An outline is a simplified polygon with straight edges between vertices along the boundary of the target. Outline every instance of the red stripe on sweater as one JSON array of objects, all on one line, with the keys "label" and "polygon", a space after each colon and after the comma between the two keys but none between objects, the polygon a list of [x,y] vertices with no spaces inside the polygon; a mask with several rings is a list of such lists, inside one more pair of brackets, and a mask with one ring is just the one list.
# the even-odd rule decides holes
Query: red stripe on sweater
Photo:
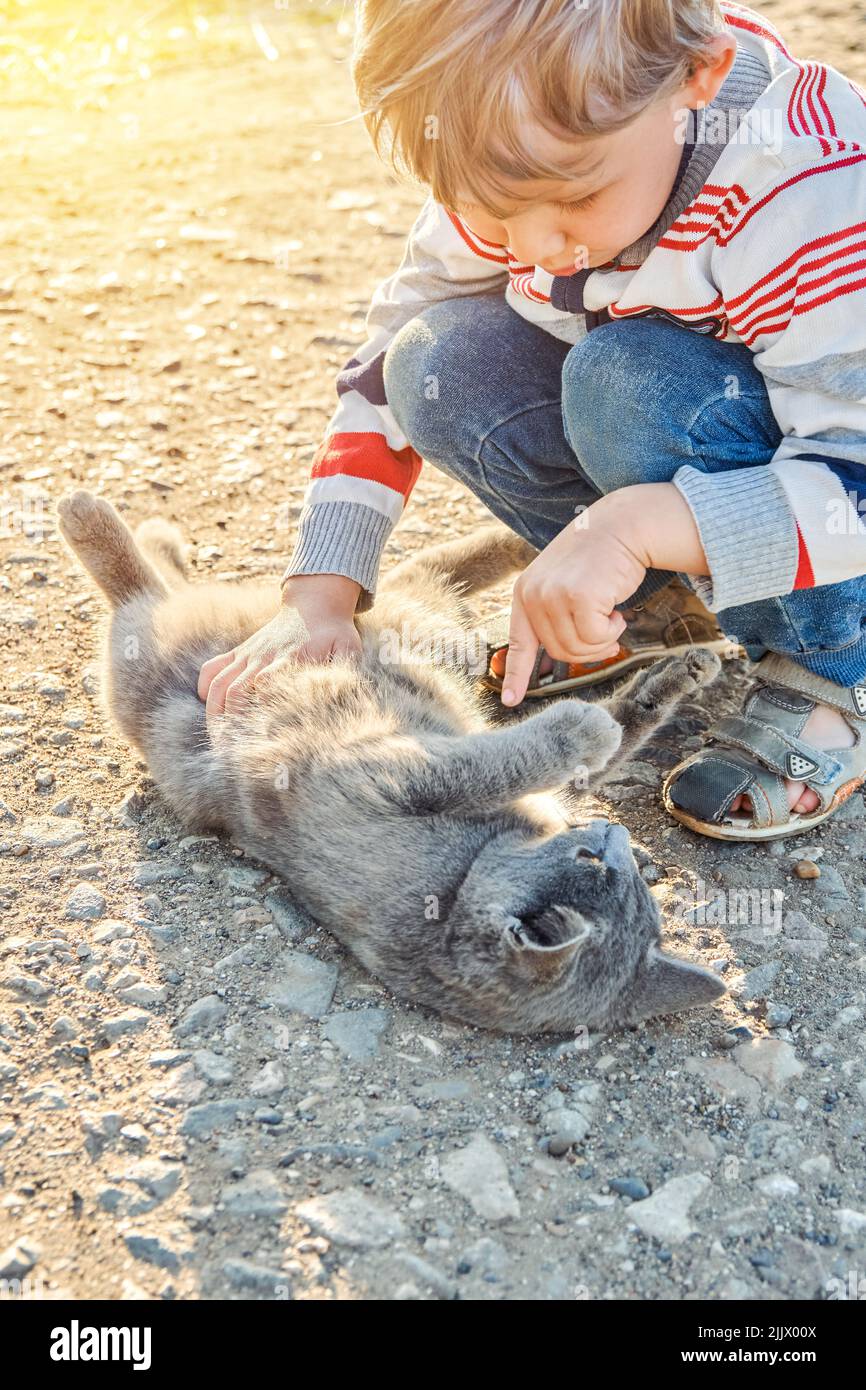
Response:
[{"label": "red stripe on sweater", "polygon": [[408,498],[419,476],[422,462],[417,452],[409,446],[399,451],[391,449],[383,434],[371,432],[335,433],[319,447],[310,475],[312,479],[341,475],[347,475],[381,484]]},{"label": "red stripe on sweater", "polygon": [[813,133],[820,141],[825,155],[831,153],[833,149],[831,142],[827,139],[827,132],[823,118],[819,115],[815,105],[815,100],[820,81],[821,69],[815,64],[813,78],[807,90],[807,100],[813,123]]},{"label": "red stripe on sweater", "polygon": [[701,191],[702,193],[707,193],[711,195],[735,195],[744,206],[750,201],[749,195],[744,190],[741,185],[737,184],[728,187],[706,183]]},{"label": "red stripe on sweater", "polygon": [[[461,238],[470,249],[480,258],[507,266],[508,262],[507,254],[494,255],[480,249],[473,239],[475,234],[471,236],[459,218],[446,209],[447,215]],[[486,245],[493,246],[497,244],[488,242]],[[503,252],[505,248],[500,248]]]},{"label": "red stripe on sweater", "polygon": [[799,527],[797,525],[798,549],[798,564],[793,588],[796,590],[815,587],[815,576],[808,550]]},{"label": "red stripe on sweater", "polygon": [[725,22],[734,27],[743,29],[769,41],[783,53],[785,57],[793,60],[792,55],[776,32],[727,11],[725,15]]},{"label": "red stripe on sweater", "polygon": [[[770,284],[797,263],[803,255],[846,239],[866,233],[866,221],[816,239],[805,244],[741,294],[727,301],[728,309],[736,308],[756,292]],[[843,250],[840,254],[846,254]]]},{"label": "red stripe on sweater", "polygon": [[534,288],[531,282],[534,275],[534,270],[527,274],[516,276],[512,275],[511,284],[514,292],[535,302],[542,303],[550,303],[550,298]]},{"label": "red stripe on sweater", "polygon": [[[796,274],[756,300],[738,314],[729,314],[730,320],[739,333],[741,325],[748,327],[748,322],[762,306],[773,304],[781,295],[794,290],[794,300],[810,293],[821,285],[862,268],[866,262],[858,261],[835,266],[828,275],[820,279],[802,279],[806,273],[819,270],[859,251],[866,251],[866,240],[826,256],[803,264]],[[775,313],[779,310],[775,308],[769,312]]]},{"label": "red stripe on sweater", "polygon": [[[860,152],[845,159],[807,169],[787,180],[749,208],[740,219],[729,235],[715,236],[717,243],[721,248],[727,246],[744,228],[754,216],[787,189],[807,178],[849,167],[866,161],[866,152]],[[698,249],[714,233],[712,228],[708,233],[696,240],[688,242],[672,242],[663,237],[658,245],[683,252],[690,252]]]},{"label": "red stripe on sweater", "polygon": [[821,74],[818,89],[818,99],[822,107],[829,130],[830,135],[834,137],[838,137],[838,132],[832,112],[826,99],[825,93],[827,78],[827,67],[821,64]]},{"label": "red stripe on sweater", "polygon": [[806,69],[799,64],[799,74],[790,95],[787,112],[788,126],[795,135],[800,135],[804,132],[796,127],[795,114],[799,114],[800,106],[800,95],[806,76]]},{"label": "red stripe on sweater", "polygon": [[[691,245],[667,239],[675,234],[684,235],[702,228],[707,229],[698,244],[702,243],[715,227],[726,231],[733,227],[735,218],[749,202],[749,198],[738,184],[728,189],[715,185],[706,184],[696,200],[688,206],[658,244],[673,249],[691,249]],[[706,193],[720,200],[716,202],[702,201]],[[696,212],[710,214],[710,220],[695,216]],[[734,196],[740,200],[741,207],[737,208],[733,201]]]},{"label": "red stripe on sweater", "polygon": [[695,213],[708,214],[714,219],[722,210],[734,217],[739,210],[734,205],[730,197],[719,202],[705,202],[697,201],[691,204],[678,221],[677,226],[684,220],[688,220]]},{"label": "red stripe on sweater", "polygon": [[[836,289],[805,303],[796,305],[786,321],[770,325],[759,329],[743,340],[750,348],[759,336],[785,331],[789,325],[792,318],[802,316],[826,304],[866,287],[866,278],[856,281],[842,284]],[[784,312],[787,306],[781,306],[776,312]]]},{"label": "red stripe on sweater", "polygon": [[866,269],[866,259],[833,270],[828,274],[797,287],[795,294],[784,303],[776,304],[760,313],[756,313],[757,305],[746,314],[740,316],[738,321],[731,320],[738,334],[745,338],[753,333],[759,324],[769,319],[775,319],[786,314],[791,318],[798,312],[808,312],[808,308],[817,306],[815,300],[806,300],[802,297],[825,285],[841,281],[843,277],[858,270]]}]

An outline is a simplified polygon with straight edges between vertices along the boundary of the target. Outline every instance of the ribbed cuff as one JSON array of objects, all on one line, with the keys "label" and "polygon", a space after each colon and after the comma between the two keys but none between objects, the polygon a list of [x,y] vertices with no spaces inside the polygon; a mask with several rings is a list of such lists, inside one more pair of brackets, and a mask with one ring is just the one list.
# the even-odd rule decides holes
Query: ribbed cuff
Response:
[{"label": "ribbed cuff", "polygon": [[799,553],[797,526],[783,487],[773,470],[761,465],[709,474],[687,465],[679,468],[672,479],[693,512],[709,566],[711,577],[689,576],[697,593],[709,611],[717,612],[790,593],[794,587]]},{"label": "ribbed cuff", "polygon": [[351,502],[322,502],[304,508],[299,519],[299,529],[294,552],[280,583],[293,575],[312,574],[342,574],[363,587],[356,606],[356,613],[371,609],[375,593],[381,554],[392,529],[392,522],[379,512],[362,504]]}]

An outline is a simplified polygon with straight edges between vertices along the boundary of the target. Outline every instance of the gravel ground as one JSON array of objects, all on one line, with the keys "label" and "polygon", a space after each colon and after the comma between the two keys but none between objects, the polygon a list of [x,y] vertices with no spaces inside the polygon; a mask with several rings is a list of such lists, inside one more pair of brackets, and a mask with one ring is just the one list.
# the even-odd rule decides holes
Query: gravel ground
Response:
[{"label": "gravel ground", "polygon": [[[353,113],[345,32],[299,5],[267,16],[279,57],[269,62],[246,29],[217,20],[206,35],[136,35],[105,64],[60,65],[55,47],[9,59],[0,120],[8,164],[0,344],[3,682],[0,746],[0,1276],[49,1297],[198,1299],[809,1299],[838,1297],[866,1272],[865,807],[857,795],[824,830],[768,848],[719,846],[671,825],[659,805],[658,780],[717,714],[735,709],[748,677],[734,666],[700,704],[686,707],[601,803],[633,832],[643,871],[666,911],[669,944],[723,972],[732,990],[716,1009],[599,1040],[530,1041],[486,1035],[400,1005],[293,907],[284,886],[230,844],[188,834],[164,812],[142,765],[117,737],[94,699],[101,607],[57,537],[53,504],[72,485],[100,489],[135,520],[157,512],[179,521],[193,538],[198,575],[279,574],[290,545],[311,454],[331,409],[333,373],[360,339],[370,290],[395,265],[419,199],[378,168]],[[865,80],[863,4],[767,4],[798,46]],[[481,508],[430,468],[388,553],[395,557],[482,520]],[[821,875],[797,877],[802,857]]]}]

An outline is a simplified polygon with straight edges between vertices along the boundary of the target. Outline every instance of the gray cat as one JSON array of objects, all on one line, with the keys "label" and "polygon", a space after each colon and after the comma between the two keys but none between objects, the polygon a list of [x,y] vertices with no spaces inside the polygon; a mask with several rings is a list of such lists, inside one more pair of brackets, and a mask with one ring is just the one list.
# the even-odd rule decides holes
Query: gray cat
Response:
[{"label": "gray cat", "polygon": [[364,655],[322,666],[286,662],[243,712],[207,723],[196,689],[199,667],[213,655],[233,649],[275,614],[279,597],[275,582],[186,584],[183,542],[176,528],[159,519],[144,521],[134,536],[107,500],[76,491],[58,506],[62,534],[112,603],[105,667],[105,699],[121,731],[143,754],[161,794],[190,829],[224,831],[287,881],[297,901],[333,933],[398,996],[480,1027],[529,1034],[603,1029],[708,1003],[725,990],[710,971],[660,953],[658,907],[637,871],[624,828],[602,821],[572,829],[552,791],[628,757],[668,717],[678,701],[715,677],[719,662],[706,651],[661,661],[604,706],[568,699],[493,729],[482,718],[476,684],[459,662],[394,660],[390,638],[410,631],[415,648],[465,652],[472,620],[464,600],[523,568],[536,552],[499,524],[403,561],[384,578],[373,610],[356,618]]}]

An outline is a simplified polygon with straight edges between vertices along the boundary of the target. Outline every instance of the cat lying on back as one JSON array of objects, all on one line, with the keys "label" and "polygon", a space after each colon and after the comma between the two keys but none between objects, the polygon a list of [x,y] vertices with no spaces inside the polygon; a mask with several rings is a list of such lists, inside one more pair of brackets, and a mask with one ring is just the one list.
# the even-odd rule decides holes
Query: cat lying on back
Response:
[{"label": "cat lying on back", "polygon": [[59,504],[61,532],[109,599],[113,609],[106,656],[105,695],[123,735],[142,752],[161,794],[191,830],[224,831],[287,881],[295,898],[400,997],[482,1027],[525,1033],[607,1028],[708,1003],[725,990],[719,977],[659,950],[659,911],[635,864],[624,828],[601,821],[571,829],[551,791],[626,758],[669,716],[677,701],[716,676],[718,661],[701,650],[660,662],[604,706],[566,698],[507,726],[487,727],[475,684],[467,671],[443,664],[394,661],[387,635],[407,631],[430,651],[465,651],[472,622],[463,598],[498,583],[533,559],[535,552],[506,528],[492,526],[404,561],[384,578],[373,610],[356,618],[364,655],[326,665],[299,665],[288,659],[242,713],[222,715],[209,728],[195,686],[204,661],[239,644],[276,612],[277,582],[186,584],[182,537],[163,520],[144,521],[134,537],[108,501],[77,491]]}]

